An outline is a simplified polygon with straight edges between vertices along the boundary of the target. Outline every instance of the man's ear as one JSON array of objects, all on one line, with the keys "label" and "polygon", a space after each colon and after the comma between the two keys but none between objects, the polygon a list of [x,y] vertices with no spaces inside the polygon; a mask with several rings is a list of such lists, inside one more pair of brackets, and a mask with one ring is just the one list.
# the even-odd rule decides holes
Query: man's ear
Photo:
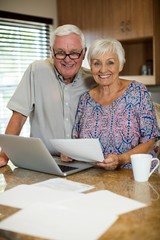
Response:
[{"label": "man's ear", "polygon": [[50,55],[53,59],[53,55],[51,54],[53,54],[51,45],[49,48],[50,50]]}]

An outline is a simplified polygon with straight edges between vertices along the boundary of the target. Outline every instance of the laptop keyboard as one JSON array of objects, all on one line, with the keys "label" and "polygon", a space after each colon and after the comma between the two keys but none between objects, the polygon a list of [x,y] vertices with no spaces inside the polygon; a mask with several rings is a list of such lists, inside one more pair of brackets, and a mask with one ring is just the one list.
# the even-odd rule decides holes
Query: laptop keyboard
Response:
[{"label": "laptop keyboard", "polygon": [[68,166],[62,165],[58,165],[62,172],[67,172],[78,168],[75,167]]}]

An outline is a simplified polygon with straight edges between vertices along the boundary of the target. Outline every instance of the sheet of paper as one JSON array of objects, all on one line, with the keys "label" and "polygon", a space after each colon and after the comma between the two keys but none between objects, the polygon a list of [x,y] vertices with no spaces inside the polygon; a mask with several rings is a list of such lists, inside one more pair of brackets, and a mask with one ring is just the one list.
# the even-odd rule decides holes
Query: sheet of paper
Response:
[{"label": "sheet of paper", "polygon": [[93,240],[97,239],[116,221],[118,217],[114,215],[109,215],[106,211],[99,208],[99,204],[96,205],[92,211],[85,211],[79,210],[79,206],[77,204],[77,208],[72,208],[64,206],[59,206],[44,204],[36,204],[28,207],[18,212],[0,223],[0,228],[3,229],[16,232],[44,238],[48,239],[69,240],[83,240],[81,239]]},{"label": "sheet of paper", "polygon": [[106,190],[101,190],[99,191],[92,192],[85,194],[81,195],[81,198],[80,198],[75,201],[71,199],[71,200],[64,203],[58,203],[57,205],[73,209],[77,209],[77,205],[80,211],[91,212],[98,208],[100,212],[103,211],[110,215],[120,215],[125,213],[131,211],[148,206],[144,203],[142,203],[138,201],[128,198],[122,196]]},{"label": "sheet of paper", "polygon": [[5,179],[4,174],[0,174],[0,193],[5,191],[5,189],[7,185],[7,183]]},{"label": "sheet of paper", "polygon": [[102,190],[85,194],[80,194],[79,198],[61,202],[60,201],[53,204],[43,203],[38,203],[29,206],[13,215],[0,223],[0,228],[7,230],[35,236],[49,239],[70,240],[82,240],[80,239],[94,240],[100,237],[117,219],[119,214],[121,214],[147,206],[146,204],[121,196],[106,190]]},{"label": "sheet of paper", "polygon": [[60,190],[70,191],[79,192],[84,192],[94,188],[94,186],[89,185],[78,182],[77,182],[62,178],[54,178],[41,182],[40,182],[32,185],[39,187],[46,187],[51,189]]},{"label": "sheet of paper", "polygon": [[81,193],[78,193],[70,191],[63,191],[51,189],[44,187],[38,187],[31,185],[20,185],[16,187],[15,187],[4,192],[0,194],[0,204],[18,208],[23,208],[29,205],[34,203],[41,202],[51,204],[55,204],[56,202],[65,201],[69,199],[75,199],[79,197],[80,197]]},{"label": "sheet of paper", "polygon": [[52,139],[50,140],[56,150],[62,153],[67,156],[71,157],[73,159],[88,162],[100,162],[104,160],[104,158],[101,146],[99,140],[100,139],[94,139],[90,138],[92,139]]}]

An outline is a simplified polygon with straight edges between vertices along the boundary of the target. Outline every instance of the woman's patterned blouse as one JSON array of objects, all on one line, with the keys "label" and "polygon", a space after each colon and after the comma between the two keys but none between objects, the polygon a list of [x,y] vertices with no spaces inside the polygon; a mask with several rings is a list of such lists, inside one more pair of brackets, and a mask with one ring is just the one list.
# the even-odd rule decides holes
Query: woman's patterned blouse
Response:
[{"label": "woman's patterned blouse", "polygon": [[[157,124],[156,117],[153,105],[150,95],[146,87],[142,84],[135,81],[132,81],[128,87],[123,94],[123,95],[109,105],[103,106],[94,101],[90,96],[89,92],[84,93],[80,98],[75,121],[75,124],[73,128],[72,137],[75,138],[98,138],[101,144],[101,145],[105,159],[108,154],[121,154],[126,152],[137,146],[138,144],[147,142],[149,140],[158,137],[158,128]],[[128,164],[121,166],[126,168],[130,168],[132,164]],[[154,155],[152,150],[152,155]]]}]

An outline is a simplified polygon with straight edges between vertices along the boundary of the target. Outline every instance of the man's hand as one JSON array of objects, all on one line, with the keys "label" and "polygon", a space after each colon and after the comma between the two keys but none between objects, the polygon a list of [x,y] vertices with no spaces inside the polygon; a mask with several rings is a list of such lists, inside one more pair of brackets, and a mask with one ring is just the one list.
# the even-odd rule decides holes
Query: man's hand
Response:
[{"label": "man's hand", "polygon": [[68,162],[72,162],[73,160],[73,159],[61,153],[60,156],[61,161]]},{"label": "man's hand", "polygon": [[5,153],[4,152],[0,152],[0,167],[7,165],[7,164],[9,160],[9,159]]}]

